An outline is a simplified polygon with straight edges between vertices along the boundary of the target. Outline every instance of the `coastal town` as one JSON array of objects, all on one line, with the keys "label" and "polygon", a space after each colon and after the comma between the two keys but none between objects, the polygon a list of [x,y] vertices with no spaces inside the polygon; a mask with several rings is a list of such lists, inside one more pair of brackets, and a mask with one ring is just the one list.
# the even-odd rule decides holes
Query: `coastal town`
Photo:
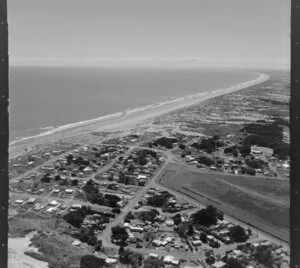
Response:
[{"label": "coastal town", "polygon": [[36,250],[28,250],[25,254],[46,263],[51,267],[92,267],[83,265],[88,263],[98,267],[120,267],[243,268],[288,268],[290,259],[289,240],[289,175],[290,171],[289,148],[289,120],[288,116],[289,102],[288,73],[274,72],[269,80],[242,90],[206,100],[202,103],[161,115],[138,125],[133,129],[116,132],[95,131],[75,139],[61,140],[41,146],[37,145],[27,149],[22,154],[10,159],[9,168],[10,176],[9,227],[11,240],[18,236],[32,234],[31,244]]}]

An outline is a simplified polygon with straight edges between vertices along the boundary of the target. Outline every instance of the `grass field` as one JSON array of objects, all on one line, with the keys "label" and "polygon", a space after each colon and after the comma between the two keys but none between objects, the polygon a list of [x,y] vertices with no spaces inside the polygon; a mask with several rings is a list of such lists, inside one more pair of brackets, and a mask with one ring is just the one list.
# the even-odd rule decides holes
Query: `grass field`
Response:
[{"label": "grass field", "polygon": [[242,221],[276,237],[287,242],[289,241],[289,186],[288,182],[284,181],[236,176],[219,174],[195,172],[184,170],[180,167],[170,165],[159,182],[164,185],[180,192],[207,205],[211,204],[219,208],[227,215]]}]

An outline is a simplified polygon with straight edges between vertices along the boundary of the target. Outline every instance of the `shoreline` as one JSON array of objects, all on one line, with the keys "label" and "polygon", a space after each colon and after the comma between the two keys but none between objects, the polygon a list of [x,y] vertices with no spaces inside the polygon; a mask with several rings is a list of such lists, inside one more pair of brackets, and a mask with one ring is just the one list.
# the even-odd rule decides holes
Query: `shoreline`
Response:
[{"label": "shoreline", "polygon": [[252,72],[259,75],[259,77],[255,79],[237,84],[223,89],[218,89],[211,91],[207,91],[185,96],[180,98],[148,105],[143,107],[139,107],[107,115],[92,119],[70,124],[68,124],[46,131],[34,136],[26,137],[20,140],[10,142],[9,149],[10,158],[14,157],[27,147],[46,143],[88,134],[94,131],[122,131],[134,128],[137,124],[146,122],[146,120],[153,119],[158,116],[197,104],[209,99],[229,93],[247,88],[261,83],[267,81],[270,77],[264,73]]}]

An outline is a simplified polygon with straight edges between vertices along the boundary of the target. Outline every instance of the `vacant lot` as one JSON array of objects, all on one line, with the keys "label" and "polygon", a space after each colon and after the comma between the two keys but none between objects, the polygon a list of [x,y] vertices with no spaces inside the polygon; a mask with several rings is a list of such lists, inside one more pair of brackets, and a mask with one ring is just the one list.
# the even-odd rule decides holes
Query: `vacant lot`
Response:
[{"label": "vacant lot", "polygon": [[211,204],[219,208],[226,214],[264,231],[285,241],[289,241],[289,185],[287,181],[284,181],[237,176],[197,172],[192,172],[170,164],[160,181],[164,185],[185,194],[198,201],[204,204]]}]

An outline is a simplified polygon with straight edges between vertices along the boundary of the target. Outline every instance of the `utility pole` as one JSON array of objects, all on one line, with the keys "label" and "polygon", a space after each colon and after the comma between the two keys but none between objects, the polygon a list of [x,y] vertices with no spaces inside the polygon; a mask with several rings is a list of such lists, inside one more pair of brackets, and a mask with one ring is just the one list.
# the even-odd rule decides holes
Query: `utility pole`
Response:
[{"label": "utility pole", "polygon": [[0,0],[0,267],[4,268],[8,267],[8,206],[9,191],[8,170],[8,144],[9,140],[8,123],[8,83],[9,81],[8,76],[9,72],[8,61],[8,35],[7,12],[7,0]]}]

